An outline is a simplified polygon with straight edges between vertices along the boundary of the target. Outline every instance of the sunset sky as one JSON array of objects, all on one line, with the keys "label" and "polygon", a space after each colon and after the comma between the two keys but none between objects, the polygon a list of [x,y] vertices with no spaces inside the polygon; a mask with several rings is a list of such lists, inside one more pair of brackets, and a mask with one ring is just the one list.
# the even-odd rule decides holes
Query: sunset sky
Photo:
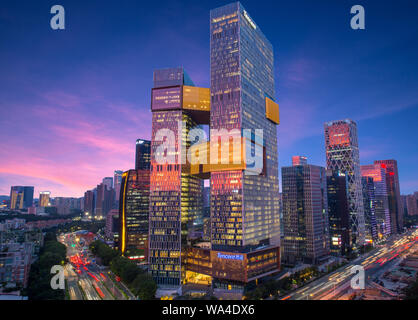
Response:
[{"label": "sunset sky", "polygon": [[[226,1],[129,1],[125,0],[89,1],[36,1],[2,0],[0,7],[0,195],[9,195],[11,185],[35,185],[35,198],[44,190],[52,191],[52,196],[82,196],[86,190],[93,188],[106,176],[112,176],[115,169],[126,170],[134,167],[135,139],[140,138],[150,139],[151,129],[150,94],[154,68],[183,66],[196,85],[209,87],[209,10],[230,2]],[[242,4],[273,45],[275,57],[276,99],[280,105],[281,123],[278,127],[279,166],[291,165],[291,155],[304,154],[312,164],[325,165],[325,155],[323,125],[324,121],[351,118],[358,124],[361,164],[369,164],[378,159],[397,159],[402,194],[418,191],[418,42],[417,1],[319,1],[305,0],[281,1],[243,0]],[[55,31],[50,28],[50,7],[56,4],[62,4],[66,11],[66,30]],[[350,25],[350,7],[355,4],[363,4],[366,12],[366,30],[351,30]]]}]

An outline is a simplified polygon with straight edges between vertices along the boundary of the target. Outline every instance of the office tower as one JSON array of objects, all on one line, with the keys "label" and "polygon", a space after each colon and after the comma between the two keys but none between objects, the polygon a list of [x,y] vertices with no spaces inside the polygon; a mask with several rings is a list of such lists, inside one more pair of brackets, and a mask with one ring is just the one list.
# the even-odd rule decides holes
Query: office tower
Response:
[{"label": "office tower", "polygon": [[108,214],[106,217],[105,234],[108,240],[112,241],[115,243],[117,242],[116,238],[120,228],[119,223],[119,210],[117,209],[112,209]]},{"label": "office tower", "polygon": [[135,170],[149,170],[150,166],[151,150],[151,141],[146,140],[142,139],[137,139],[136,142],[135,166]]},{"label": "office tower", "polygon": [[[238,168],[231,166],[211,173],[212,266],[213,272],[213,287],[215,291],[240,291],[250,281],[278,271],[280,263],[280,233],[277,137],[276,126],[279,122],[279,107],[274,101],[275,94],[274,75],[274,59],[272,45],[239,1],[211,10],[210,15],[210,33],[211,106],[210,114],[211,146],[220,142],[216,132],[237,132],[246,147],[250,146],[257,151],[261,146],[262,171],[258,172],[246,157],[244,167]],[[267,257],[263,266],[252,263],[261,256]]]},{"label": "office tower", "polygon": [[115,170],[114,173],[114,182],[115,198],[116,208],[119,208],[120,188],[121,187],[122,177],[123,171],[119,170]]},{"label": "office tower", "polygon": [[391,226],[388,199],[385,170],[378,164],[373,164],[369,165],[361,165],[361,171],[362,177],[369,177],[373,179],[374,189],[374,201],[373,205],[375,213],[377,234],[379,239],[390,234],[391,232]]},{"label": "office tower", "polygon": [[122,177],[121,194],[119,212],[119,223],[120,227],[119,236],[119,251],[126,256],[142,256],[147,257],[148,242],[149,210],[150,178],[150,170],[129,170],[123,173]]},{"label": "office tower", "polygon": [[329,254],[329,227],[328,212],[326,174],[325,168],[318,166],[307,164],[301,165],[295,164],[294,166],[288,167],[282,167],[282,190],[284,234],[283,242],[284,254],[282,261],[292,265],[303,263],[318,264],[322,259]]},{"label": "office tower", "polygon": [[363,200],[364,206],[365,228],[365,241],[367,244],[371,244],[378,239],[375,210],[375,187],[374,182],[372,177],[362,176],[362,180]]},{"label": "office tower", "polygon": [[327,188],[328,208],[330,235],[330,250],[332,255],[339,256],[344,256],[350,254],[352,247],[351,240],[350,215],[348,197],[348,177],[343,173],[336,171],[328,170],[326,171],[327,177]]},{"label": "office tower", "polygon": [[87,217],[91,217],[94,215],[95,211],[95,194],[93,190],[89,190],[85,192],[84,197],[84,212]]},{"label": "office tower", "polygon": [[112,209],[114,201],[115,195],[114,189],[110,186],[109,188],[110,180],[114,180],[111,178],[105,178],[101,184],[97,185],[95,196],[95,207],[94,216],[100,219],[105,218],[108,212]]},{"label": "office tower", "polygon": [[391,220],[391,233],[400,233],[403,229],[403,210],[401,201],[400,196],[400,189],[397,162],[396,160],[377,160],[373,163],[380,165],[385,170],[386,176],[386,186],[388,195],[388,199],[389,209]]},{"label": "office tower", "polygon": [[49,204],[50,196],[50,192],[48,191],[41,191],[39,197],[39,201],[38,206],[41,207],[47,207]]},{"label": "office tower", "polygon": [[325,134],[326,161],[328,169],[346,174],[348,182],[348,200],[350,213],[351,243],[354,250],[364,245],[365,237],[365,230],[364,209],[362,195],[362,190],[360,168],[358,143],[357,126],[354,121],[347,119],[328,122],[324,124]]},{"label": "office tower", "polygon": [[301,156],[292,156],[292,166],[301,165],[303,165],[307,164],[307,157]]},{"label": "office tower", "polygon": [[111,177],[107,177],[103,178],[102,182],[106,187],[109,190],[113,188],[113,178]]},{"label": "office tower", "polygon": [[406,196],[406,203],[407,213],[409,216],[418,215],[418,202],[417,193],[409,195]]},{"label": "office tower", "polygon": [[[209,89],[194,87],[193,83],[183,68],[173,68],[154,71],[154,87],[152,91],[152,122],[151,167],[149,233],[150,237],[149,248],[149,270],[160,287],[180,288],[186,281],[186,263],[185,259],[192,240],[198,219],[202,217],[203,208],[202,204],[203,178],[191,174],[190,166],[182,162],[182,153],[185,148],[190,148],[190,142],[185,139],[191,130],[200,124],[208,123],[210,103]],[[169,130],[172,134],[173,140],[164,152],[159,151],[164,144],[164,139],[158,135]],[[165,162],[159,159],[166,153],[169,157]]]},{"label": "office tower", "polygon": [[30,207],[33,205],[33,199],[34,187],[32,186],[13,186],[11,187],[10,198],[10,209],[22,209]]}]

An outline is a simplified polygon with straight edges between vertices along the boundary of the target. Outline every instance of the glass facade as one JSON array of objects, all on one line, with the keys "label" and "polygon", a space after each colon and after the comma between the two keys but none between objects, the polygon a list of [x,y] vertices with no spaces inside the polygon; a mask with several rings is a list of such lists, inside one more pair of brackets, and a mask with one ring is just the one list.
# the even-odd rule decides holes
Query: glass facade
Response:
[{"label": "glass facade", "polygon": [[[203,179],[190,174],[187,166],[182,161],[182,152],[191,146],[187,138],[188,133],[199,124],[188,110],[183,108],[182,94],[176,108],[152,108],[153,113],[152,120],[151,165],[149,232],[150,245],[149,250],[149,269],[157,284],[164,287],[178,287],[190,280],[190,274],[187,274],[187,262],[189,251],[193,244],[199,237],[195,230],[202,229],[203,215]],[[182,71],[178,74],[178,68],[173,69],[164,69],[165,72],[155,71],[154,78],[154,86],[165,85],[172,80],[171,84],[179,84],[174,91],[182,93],[186,78]],[[168,129],[174,136],[173,142],[162,152],[161,148],[167,140],[158,140],[158,133]],[[157,160],[167,152],[171,156],[163,163]],[[157,86],[152,92],[160,92]],[[174,79],[169,80],[174,75]]]},{"label": "glass facade", "polygon": [[347,176],[348,184],[348,200],[350,216],[351,239],[351,243],[354,249],[358,248],[364,245],[365,241],[365,225],[363,199],[360,168],[357,129],[356,122],[348,119],[328,122],[324,124],[327,169],[343,173]]},{"label": "glass facade", "polygon": [[307,164],[282,168],[282,196],[283,210],[284,236],[283,240],[284,252],[283,260],[287,263],[293,265],[300,263],[319,263],[320,259],[329,254],[329,227],[328,214],[327,191],[325,168]]},{"label": "glass facade", "polygon": [[330,248],[331,254],[338,256],[342,255],[343,256],[349,254],[352,248],[350,232],[351,234],[350,222],[348,198],[348,180],[346,175],[342,174],[337,171],[327,170],[327,186],[328,208],[330,235]]},{"label": "glass facade", "polygon": [[122,178],[119,213],[120,226],[119,237],[119,249],[124,255],[129,256],[134,255],[136,256],[140,254],[146,257],[147,253],[148,240],[149,210],[150,176],[150,170],[130,170],[123,173]]},{"label": "glass facade", "polygon": [[376,225],[377,237],[381,238],[390,234],[391,232],[391,220],[389,211],[388,196],[387,190],[385,169],[382,168],[380,164],[374,164],[370,165],[361,165],[361,171],[362,177],[367,177],[373,179],[374,191],[374,199],[373,204],[376,221]]},{"label": "glass facade", "polygon": [[[210,129],[225,130],[237,129],[242,134],[244,129],[252,129],[251,142],[262,140],[265,151],[265,166],[264,175],[251,175],[241,170],[234,170],[211,173],[211,204],[212,246],[214,250],[245,252],[250,251],[261,245],[279,245],[280,240],[278,186],[277,141],[276,124],[266,117],[266,96],[273,100],[274,94],[273,49],[270,43],[251,19],[239,1],[210,11],[211,53],[211,106]],[[262,129],[263,136],[255,136],[255,129]]]},{"label": "glass facade", "polygon": [[397,165],[397,160],[376,160],[373,164],[379,165],[385,170],[386,182],[386,187],[388,195],[388,203],[391,223],[391,233],[398,233],[402,231],[403,227],[403,206],[401,201],[399,179]]}]

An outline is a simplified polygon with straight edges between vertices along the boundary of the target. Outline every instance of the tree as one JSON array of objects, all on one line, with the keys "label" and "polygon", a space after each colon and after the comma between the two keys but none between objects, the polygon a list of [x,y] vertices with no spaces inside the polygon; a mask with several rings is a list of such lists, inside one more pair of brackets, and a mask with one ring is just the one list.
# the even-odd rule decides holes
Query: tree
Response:
[{"label": "tree", "polygon": [[132,283],[132,286],[133,292],[139,299],[144,300],[151,300],[155,298],[155,294],[157,289],[157,286],[155,282],[152,277],[148,274],[144,273],[137,275],[135,279]]}]

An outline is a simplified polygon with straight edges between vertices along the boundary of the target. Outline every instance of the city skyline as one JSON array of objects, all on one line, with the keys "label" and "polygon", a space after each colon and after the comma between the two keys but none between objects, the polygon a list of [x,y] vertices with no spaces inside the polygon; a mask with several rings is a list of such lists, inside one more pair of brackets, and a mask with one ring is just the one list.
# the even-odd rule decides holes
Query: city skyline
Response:
[{"label": "city skyline", "polygon": [[[112,176],[114,171],[135,169],[135,142],[137,138],[151,139],[150,82],[153,69],[182,65],[198,85],[208,87],[210,82],[207,26],[209,9],[229,3],[224,1],[159,5],[126,3],[119,4],[91,2],[80,7],[75,3],[61,1],[66,10],[68,26],[66,30],[55,32],[49,28],[49,6],[45,3],[8,4],[0,14],[0,24],[9,47],[0,52],[0,66],[5,72],[0,75],[0,93],[4,99],[0,103],[0,133],[8,138],[8,146],[0,149],[0,195],[8,195],[12,185],[35,185],[35,195],[44,190],[51,190],[51,197],[62,196],[80,197],[99,183],[103,177]],[[410,7],[386,2],[366,5],[366,31],[354,31],[349,28],[351,3],[344,1],[338,4],[328,1],[314,5],[306,1],[297,1],[293,4],[277,4],[242,1],[254,20],[262,22],[264,31],[275,48],[276,97],[280,106],[282,123],[278,128],[279,167],[290,165],[291,155],[305,154],[313,165],[325,166],[323,122],[349,118],[358,124],[360,164],[368,164],[377,159],[397,159],[401,193],[410,194],[418,189],[418,173],[415,169],[418,153],[414,145],[417,136],[413,121],[418,114],[417,82],[413,73],[418,46],[414,40],[417,32]],[[157,14],[161,18],[156,25],[154,18]],[[389,57],[395,62],[390,65],[386,63]],[[387,135],[388,122],[393,129]],[[388,38],[382,38],[382,29]]]}]

